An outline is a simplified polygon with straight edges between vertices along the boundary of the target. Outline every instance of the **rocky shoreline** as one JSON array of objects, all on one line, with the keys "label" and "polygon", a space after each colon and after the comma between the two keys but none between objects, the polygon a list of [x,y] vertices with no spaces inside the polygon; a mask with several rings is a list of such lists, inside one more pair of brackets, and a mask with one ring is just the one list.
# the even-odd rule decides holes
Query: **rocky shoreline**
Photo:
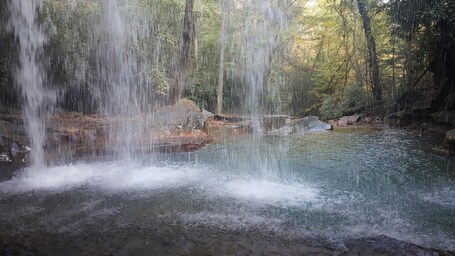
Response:
[{"label": "rocky shoreline", "polygon": [[[44,147],[48,163],[59,163],[86,156],[111,156],[122,152],[122,148],[135,153],[169,153],[184,152],[196,150],[212,142],[217,135],[224,132],[231,133],[243,133],[253,132],[251,117],[229,116],[215,116],[209,112],[200,110],[195,103],[184,98],[174,106],[165,106],[152,113],[143,113],[137,116],[128,117],[128,121],[123,117],[96,115],[85,115],[73,112],[61,112],[52,116],[46,121],[47,127],[47,139]],[[27,163],[30,152],[29,141],[26,135],[24,123],[19,112],[12,112],[0,114],[0,162]],[[297,118],[284,115],[263,116],[260,120],[264,135],[275,136],[283,136],[303,133],[307,131],[328,130],[334,128],[329,124],[321,121],[316,117]],[[130,130],[128,144],[121,138],[126,135],[121,131],[127,125]]]},{"label": "rocky shoreline", "polygon": [[[249,133],[254,131],[251,117],[245,116],[214,115],[204,110],[202,111],[191,100],[183,99],[173,107],[166,106],[153,113],[146,113],[128,118],[125,123],[138,124],[131,126],[133,131],[130,145],[122,145],[119,140],[123,134],[117,132],[125,122],[118,117],[111,117],[100,115],[84,115],[79,113],[63,111],[52,116],[47,121],[47,140],[44,146],[48,163],[59,163],[87,156],[95,157],[106,156],[111,156],[121,151],[122,146],[136,153],[171,153],[193,151],[213,142],[215,138],[225,133]],[[259,120],[262,128],[261,132],[266,136],[285,136],[293,134],[300,134],[310,131],[322,131],[326,130],[365,127],[382,127],[386,125],[419,132],[438,138],[442,143],[433,149],[436,153],[446,155],[455,155],[455,131],[451,125],[450,118],[435,114],[434,120],[422,119],[416,119],[414,114],[408,111],[404,111],[391,114],[385,118],[363,114],[347,116],[325,122],[320,121],[317,117],[298,118],[285,115],[266,115]],[[0,112],[0,162],[27,163],[30,152],[29,141],[26,135],[24,123],[20,113],[16,111]],[[446,120],[445,122],[436,120]]]},{"label": "rocky shoreline", "polygon": [[183,227],[177,232],[178,227],[165,227],[158,225],[152,229],[144,228],[125,227],[112,232],[88,232],[83,235],[61,234],[46,233],[46,235],[32,233],[24,235],[11,235],[0,237],[0,255],[136,255],[263,255],[313,255],[372,256],[393,256],[397,255],[408,256],[418,255],[427,256],[455,256],[454,252],[428,248],[397,240],[383,235],[349,238],[333,241],[321,237],[289,238],[253,231],[245,231],[247,232],[215,230],[211,228],[188,229]]},{"label": "rocky shoreline", "polygon": [[[87,156],[95,157],[106,156],[111,156],[119,152],[122,146],[136,153],[173,153],[197,150],[210,143],[224,133],[249,133],[254,131],[251,117],[245,116],[214,115],[204,110],[202,111],[190,100],[184,99],[172,107],[166,106],[153,113],[146,113],[130,118],[127,122],[138,125],[132,126],[134,130],[130,145],[123,145],[118,142],[122,134],[116,134],[123,121],[118,117],[111,117],[100,115],[85,115],[73,112],[60,112],[50,117],[47,121],[47,140],[44,146],[48,163],[59,163]],[[344,129],[391,126],[406,130],[416,131],[436,138],[441,141],[440,145],[434,148],[435,153],[446,155],[455,155],[455,131],[451,125],[450,118],[441,117],[442,114],[435,115],[434,120],[422,119],[416,119],[412,113],[405,111],[407,113],[394,113],[384,118],[363,114],[347,116],[325,122],[320,121],[317,117],[298,118],[285,115],[266,115],[259,120],[262,128],[261,132],[266,136],[285,136],[293,134],[300,134],[310,131],[321,131],[337,129]],[[24,123],[20,113],[16,111],[0,112],[0,162],[27,163],[30,152],[29,141],[26,135]],[[448,122],[438,121],[440,117]]]}]

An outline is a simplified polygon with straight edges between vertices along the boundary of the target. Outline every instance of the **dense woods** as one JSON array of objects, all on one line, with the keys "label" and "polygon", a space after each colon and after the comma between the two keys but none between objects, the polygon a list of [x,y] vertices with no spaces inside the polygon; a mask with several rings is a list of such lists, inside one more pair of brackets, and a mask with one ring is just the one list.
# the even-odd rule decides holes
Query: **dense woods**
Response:
[{"label": "dense woods", "polygon": [[[414,108],[432,112],[455,109],[454,73],[455,51],[455,3],[450,0],[415,1],[407,0],[300,0],[270,1],[268,8],[281,11],[274,16],[261,9],[264,5],[261,1],[215,0],[200,1],[186,0],[139,0],[135,1],[120,1],[119,8],[125,18],[123,29],[131,31],[124,39],[127,50],[128,61],[133,67],[133,81],[121,81],[135,84],[134,96],[143,111],[155,110],[156,106],[175,102],[183,96],[193,100],[201,107],[216,113],[240,113],[246,106],[263,109],[263,113],[281,113],[299,116],[315,114],[325,119],[338,117],[351,110],[380,105],[384,111],[398,111],[404,108]],[[59,94],[59,106],[65,109],[88,113],[99,111],[107,83],[120,82],[103,80],[98,63],[112,54],[96,52],[94,48],[109,44],[114,39],[99,31],[100,25],[110,21],[102,11],[105,1],[74,1],[44,0],[39,20],[49,37],[45,47],[48,64],[49,81],[47,86]],[[3,106],[17,108],[20,104],[13,77],[17,64],[17,43],[8,24],[7,3],[3,0],[0,9],[1,34],[0,39],[0,99]],[[259,105],[249,105],[246,94],[258,97]],[[266,56],[259,56],[254,47],[266,48]],[[248,83],[258,83],[254,92],[247,88]],[[245,77],[247,72],[261,74],[260,77]],[[262,67],[259,69],[246,71],[245,66]]]}]

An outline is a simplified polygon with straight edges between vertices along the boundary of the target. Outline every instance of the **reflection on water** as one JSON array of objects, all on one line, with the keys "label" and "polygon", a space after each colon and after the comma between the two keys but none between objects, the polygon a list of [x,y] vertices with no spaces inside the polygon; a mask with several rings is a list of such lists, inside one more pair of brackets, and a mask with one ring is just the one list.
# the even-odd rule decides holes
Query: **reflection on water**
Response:
[{"label": "reflection on water", "polygon": [[391,130],[371,131],[358,130],[347,132],[315,133],[297,137],[281,138],[234,137],[225,139],[222,143],[212,144],[197,152],[175,154],[160,156],[159,161],[144,158],[142,163],[108,162],[80,163],[44,169],[25,169],[16,173],[12,179],[0,183],[0,230],[9,227],[17,234],[43,231],[52,233],[78,235],[89,232],[136,227],[155,232],[170,228],[169,234],[177,235],[183,230],[198,230],[211,229],[234,232],[274,233],[273,237],[328,237],[332,239],[381,234],[427,246],[455,250],[455,184],[454,159],[436,155],[431,152],[432,142],[416,135]]}]

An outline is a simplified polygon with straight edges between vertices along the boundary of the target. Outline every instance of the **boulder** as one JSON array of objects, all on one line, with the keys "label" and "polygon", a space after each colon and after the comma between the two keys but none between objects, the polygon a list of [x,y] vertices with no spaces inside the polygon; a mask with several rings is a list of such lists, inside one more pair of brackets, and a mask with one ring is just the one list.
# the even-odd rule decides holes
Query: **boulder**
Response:
[{"label": "boulder", "polygon": [[196,129],[202,129],[204,126],[204,116],[200,109],[193,101],[186,99],[182,99],[173,106],[164,106],[154,113],[148,116],[147,121],[149,125],[152,129],[157,128],[161,130],[183,130],[188,131]]},{"label": "boulder", "polygon": [[293,128],[294,133],[300,134],[301,133],[308,131],[323,131],[332,130],[333,126],[327,123],[320,120],[319,121],[319,117],[315,116],[309,116],[302,119],[298,119],[291,122],[290,124]]},{"label": "boulder", "polygon": [[344,116],[339,119],[338,124],[338,125],[343,126],[353,125],[361,120],[361,116],[359,115],[355,115],[351,116]]}]

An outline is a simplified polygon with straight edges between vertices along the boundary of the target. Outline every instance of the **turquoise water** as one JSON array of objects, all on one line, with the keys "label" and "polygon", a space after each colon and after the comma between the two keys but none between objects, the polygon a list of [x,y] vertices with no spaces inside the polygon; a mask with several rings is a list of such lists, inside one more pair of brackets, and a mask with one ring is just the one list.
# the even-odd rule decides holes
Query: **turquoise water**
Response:
[{"label": "turquoise water", "polygon": [[321,237],[332,240],[373,235],[383,235],[429,247],[455,250],[455,159],[433,153],[434,142],[422,135],[387,129],[383,130],[357,130],[314,133],[283,138],[267,138],[247,136],[227,137],[196,152],[164,155],[144,156],[134,163],[116,162],[82,162],[50,168],[21,170],[11,179],[0,182],[0,226],[19,235],[31,232],[78,235],[89,232],[135,227],[158,230],[171,226],[176,230],[187,229],[201,230],[208,229],[224,232],[249,232],[271,234],[275,237]]}]

